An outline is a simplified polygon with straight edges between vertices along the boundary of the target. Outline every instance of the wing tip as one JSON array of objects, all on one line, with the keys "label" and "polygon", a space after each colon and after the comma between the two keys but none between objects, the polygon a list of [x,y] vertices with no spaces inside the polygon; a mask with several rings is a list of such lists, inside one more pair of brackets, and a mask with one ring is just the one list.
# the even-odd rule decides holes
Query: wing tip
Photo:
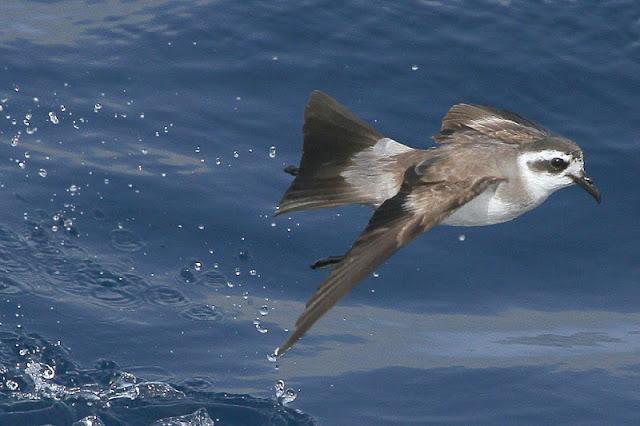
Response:
[{"label": "wing tip", "polygon": [[311,101],[313,99],[327,98],[331,98],[329,95],[322,91],[317,89],[316,89],[312,91],[309,96],[309,101]]},{"label": "wing tip", "polygon": [[293,332],[285,342],[274,350],[273,355],[276,359],[278,359],[282,358],[287,351],[301,338],[301,336],[297,336],[295,332]]}]

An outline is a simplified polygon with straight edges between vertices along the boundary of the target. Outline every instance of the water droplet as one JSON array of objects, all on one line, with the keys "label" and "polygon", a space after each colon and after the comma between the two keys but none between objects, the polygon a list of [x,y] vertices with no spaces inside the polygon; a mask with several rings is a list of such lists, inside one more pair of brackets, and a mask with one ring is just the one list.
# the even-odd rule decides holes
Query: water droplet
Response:
[{"label": "water droplet", "polygon": [[233,158],[237,158],[235,159],[239,158],[239,152],[237,151],[233,151]]},{"label": "water droplet", "polygon": [[268,315],[269,311],[269,307],[266,305],[262,305],[259,311],[260,315],[264,316]]},{"label": "water droplet", "polygon": [[275,352],[267,354],[267,359],[268,361],[273,363],[277,362],[277,356]]},{"label": "water droplet", "polygon": [[68,192],[75,193],[79,191],[79,187],[77,185],[73,184],[68,188]]},{"label": "water droplet", "polygon": [[196,146],[195,151],[195,153],[199,153],[201,152],[201,148],[200,146]]},{"label": "water droplet", "polygon": [[45,178],[47,176],[47,172],[46,170],[41,168],[40,170],[39,168],[38,174],[40,177]]},{"label": "water droplet", "polygon": [[221,160],[220,157],[216,157],[215,163],[216,165],[220,165],[221,164]]},{"label": "water droplet", "polygon": [[257,271],[255,269],[251,269],[249,272],[249,273],[251,276],[255,276],[257,275]]},{"label": "water droplet", "polygon": [[55,112],[51,111],[48,114],[50,122],[54,124],[55,125],[59,124],[59,120]]},{"label": "water droplet", "polygon": [[48,380],[53,379],[53,378],[55,375],[55,371],[51,366],[44,364],[42,364],[41,367],[43,368],[42,375],[43,378]]},{"label": "water droplet", "polygon": [[38,128],[36,127],[27,127],[26,129],[26,133],[30,135],[31,135],[37,132]]},{"label": "water droplet", "polygon": [[236,276],[240,276],[241,274],[240,268],[238,267],[237,267],[234,269],[234,273]]},{"label": "water droplet", "polygon": [[374,278],[378,278],[380,276],[378,272],[373,272],[373,276]]},{"label": "water droplet", "polygon": [[8,389],[12,391],[14,391],[18,389],[18,383],[10,379],[8,380],[6,380],[5,384]]},{"label": "water droplet", "polygon": [[102,108],[102,104],[98,103],[97,102],[94,106],[94,112],[97,112],[101,110]]},{"label": "water droplet", "polygon": [[[250,255],[246,249],[241,249],[238,254],[238,257],[241,261],[246,262],[250,257]],[[244,241],[244,237],[242,237],[243,242]]]},{"label": "water droplet", "polygon": [[285,391],[285,384],[284,380],[277,380],[275,387],[275,392],[276,398],[281,405],[286,405],[294,401],[297,397],[297,393],[291,388],[287,388]]},{"label": "water droplet", "polygon": [[414,65],[411,66],[411,70],[413,71],[417,71],[419,68],[419,66],[414,64]]},{"label": "water droplet", "polygon": [[255,319],[253,322],[254,325],[256,329],[259,333],[264,334],[268,332],[269,330],[265,327],[264,327],[259,319]]},{"label": "water droplet", "polygon": [[282,399],[282,401],[281,401],[283,405],[286,405],[296,400],[297,398],[297,393],[292,388],[288,388],[285,392],[285,394]]},{"label": "water droplet", "polygon": [[458,236],[458,240],[461,241],[461,242],[466,240],[466,236],[465,234],[461,234]]},{"label": "water droplet", "polygon": [[104,424],[100,419],[99,417],[94,415],[90,415],[83,418],[75,422],[72,426],[104,426]]},{"label": "water droplet", "polygon": [[201,271],[203,266],[203,264],[199,261],[195,261],[193,265],[195,271]]},{"label": "water droplet", "polygon": [[26,167],[26,162],[24,161],[20,161],[19,160],[18,165],[20,169],[25,169]]},{"label": "water droplet", "polygon": [[277,399],[281,398],[284,394],[285,388],[285,384],[284,380],[281,379],[277,381],[274,387],[275,389],[275,395]]},{"label": "water droplet", "polygon": [[271,146],[269,149],[269,157],[271,158],[275,158],[277,153],[276,147],[275,146]]},{"label": "water droplet", "polygon": [[205,229],[205,225],[201,224],[196,227],[200,230],[204,230]]}]

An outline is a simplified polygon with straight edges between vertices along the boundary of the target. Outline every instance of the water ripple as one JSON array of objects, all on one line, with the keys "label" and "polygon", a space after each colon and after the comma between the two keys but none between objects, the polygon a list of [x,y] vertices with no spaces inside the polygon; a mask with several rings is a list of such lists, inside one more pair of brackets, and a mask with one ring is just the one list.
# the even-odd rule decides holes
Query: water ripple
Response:
[{"label": "water ripple", "polygon": [[25,293],[28,291],[23,284],[9,277],[5,276],[0,276],[0,294],[5,295]]},{"label": "water ripple", "polygon": [[27,221],[25,237],[0,227],[0,294],[13,294],[31,292],[41,295],[67,298],[68,295],[81,296],[83,301],[99,305],[124,309],[130,309],[141,305],[144,301],[143,294],[149,285],[145,280],[134,274],[117,272],[121,267],[114,265],[104,265],[90,258],[86,251],[74,242],[64,238],[57,238],[49,229]]},{"label": "water ripple", "polygon": [[142,299],[140,296],[123,289],[106,287],[96,287],[91,292],[91,297],[105,305],[117,307],[123,309],[130,309],[141,305]]},{"label": "water ripple", "polygon": [[208,286],[213,288],[220,289],[226,288],[229,280],[226,276],[217,270],[211,269],[201,273],[197,278],[196,283]]},{"label": "water ripple", "polygon": [[123,228],[118,228],[110,231],[110,238],[112,246],[116,249],[123,252],[135,252],[141,250],[145,245],[138,235],[131,231],[127,229]]},{"label": "water ripple", "polygon": [[153,287],[148,290],[145,295],[147,299],[152,303],[163,306],[185,306],[189,303],[186,297],[179,291],[169,287],[163,286],[156,286],[158,287]]},{"label": "water ripple", "polygon": [[219,322],[224,320],[224,315],[218,308],[213,305],[203,304],[194,304],[182,312],[182,315],[187,318],[194,320],[203,321],[212,321]]}]

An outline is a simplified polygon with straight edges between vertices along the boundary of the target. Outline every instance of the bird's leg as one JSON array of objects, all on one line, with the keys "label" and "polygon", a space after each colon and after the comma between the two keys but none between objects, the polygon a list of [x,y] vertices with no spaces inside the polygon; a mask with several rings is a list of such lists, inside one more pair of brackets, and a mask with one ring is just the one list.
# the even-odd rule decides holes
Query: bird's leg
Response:
[{"label": "bird's leg", "polygon": [[315,270],[316,269],[318,269],[325,268],[338,263],[342,261],[344,259],[344,255],[340,255],[342,256],[331,256],[324,258],[320,259],[313,263],[310,267]]},{"label": "bird's leg", "polygon": [[289,174],[293,176],[297,176],[299,171],[299,168],[293,165],[289,165],[284,168],[284,172]]}]

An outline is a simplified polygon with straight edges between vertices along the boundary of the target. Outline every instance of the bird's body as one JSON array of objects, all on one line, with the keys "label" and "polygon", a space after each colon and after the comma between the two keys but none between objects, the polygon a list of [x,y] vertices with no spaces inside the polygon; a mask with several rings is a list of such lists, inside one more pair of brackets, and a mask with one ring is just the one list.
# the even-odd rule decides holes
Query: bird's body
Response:
[{"label": "bird's body", "polygon": [[458,226],[484,226],[509,221],[538,206],[551,194],[561,188],[577,183],[599,200],[600,194],[584,172],[583,153],[574,142],[551,133],[538,125],[513,113],[488,107],[462,104],[455,105],[444,118],[441,132],[433,138],[440,143],[439,147],[424,150],[411,148],[384,136],[361,121],[333,99],[320,92],[313,92],[305,113],[303,157],[299,168],[288,169],[297,176],[280,203],[278,214],[291,211],[358,203],[372,205],[376,210],[364,231],[344,256],[334,256],[315,263],[316,267],[331,266],[331,273],[308,302],[289,339],[275,351],[278,356],[285,352],[327,311],[362,279],[405,244],[420,234],[439,224]]}]

